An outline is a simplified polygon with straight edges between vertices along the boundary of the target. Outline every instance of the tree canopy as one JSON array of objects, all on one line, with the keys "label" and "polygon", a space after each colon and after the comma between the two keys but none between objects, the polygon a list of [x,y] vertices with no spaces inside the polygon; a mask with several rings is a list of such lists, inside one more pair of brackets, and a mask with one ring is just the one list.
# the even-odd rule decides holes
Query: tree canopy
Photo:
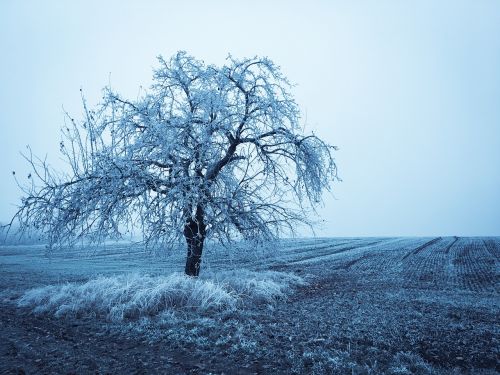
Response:
[{"label": "tree canopy", "polygon": [[70,168],[65,172],[56,172],[44,161],[29,153],[26,157],[34,169],[28,184],[23,185],[24,196],[16,216],[24,226],[34,226],[46,232],[50,247],[83,238],[98,242],[110,237],[119,237],[129,230],[140,228],[143,240],[148,246],[163,245],[185,238],[191,252],[201,243],[200,256],[205,238],[212,238],[225,243],[234,239],[270,239],[293,231],[297,223],[310,223],[308,214],[321,200],[322,192],[331,189],[331,184],[336,178],[336,167],[332,153],[334,148],[313,134],[305,134],[301,125],[299,108],[291,93],[291,85],[271,59],[257,57],[238,60],[229,55],[224,66],[207,65],[181,51],[168,60],[159,57],[159,66],[154,72],[153,85],[136,100],[128,100],[107,87],[101,104],[94,109],[89,108],[83,96],[84,119],[79,122],[68,116],[67,125],[63,127],[60,150]]}]

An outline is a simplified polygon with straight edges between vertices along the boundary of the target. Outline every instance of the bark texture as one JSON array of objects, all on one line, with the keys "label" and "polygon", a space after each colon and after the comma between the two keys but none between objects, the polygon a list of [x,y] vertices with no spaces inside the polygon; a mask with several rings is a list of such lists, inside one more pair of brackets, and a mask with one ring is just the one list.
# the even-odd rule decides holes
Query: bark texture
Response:
[{"label": "bark texture", "polygon": [[185,275],[197,277],[199,274],[204,242],[206,234],[206,226],[203,220],[203,210],[198,206],[195,218],[190,218],[186,223],[184,230],[184,234],[187,244],[187,256],[185,268]]}]

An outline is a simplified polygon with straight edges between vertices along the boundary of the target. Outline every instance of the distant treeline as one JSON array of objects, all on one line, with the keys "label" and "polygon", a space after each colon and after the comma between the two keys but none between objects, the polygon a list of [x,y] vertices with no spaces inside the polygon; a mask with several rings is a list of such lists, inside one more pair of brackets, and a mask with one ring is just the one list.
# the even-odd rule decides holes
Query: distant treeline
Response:
[{"label": "distant treeline", "polygon": [[42,233],[32,230],[19,231],[19,227],[14,225],[10,227],[4,226],[6,224],[0,223],[0,245],[30,245],[41,244],[45,243],[45,239]]}]

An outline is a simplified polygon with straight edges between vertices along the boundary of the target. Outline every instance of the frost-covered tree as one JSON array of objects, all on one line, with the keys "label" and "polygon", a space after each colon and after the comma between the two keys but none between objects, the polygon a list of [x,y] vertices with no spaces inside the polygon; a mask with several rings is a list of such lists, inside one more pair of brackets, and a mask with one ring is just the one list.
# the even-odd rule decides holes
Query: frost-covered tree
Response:
[{"label": "frost-covered tree", "polygon": [[16,216],[24,227],[33,226],[46,232],[49,247],[65,244],[84,238],[97,243],[107,238],[117,237],[134,228],[140,228],[144,243],[148,246],[162,246],[184,239],[187,243],[186,274],[196,276],[199,272],[204,242],[210,237],[226,244],[235,239],[272,239],[284,233],[292,232],[298,223],[309,223],[308,214],[321,200],[322,190],[330,190],[330,184],[336,177],[336,168],[332,155],[333,148],[313,134],[305,135],[299,122],[299,108],[290,93],[290,84],[273,62],[267,58],[252,58],[240,60],[229,57],[225,66],[207,65],[180,51],[168,61],[159,56],[159,66],[154,72],[154,84],[137,100],[128,100],[107,87],[102,103],[95,109],[89,108],[83,96],[84,120],[76,121],[68,115],[67,125],[63,127],[60,149],[69,166],[67,172],[56,172],[44,161],[29,154],[25,156],[33,168],[29,183],[22,186],[25,195]]}]

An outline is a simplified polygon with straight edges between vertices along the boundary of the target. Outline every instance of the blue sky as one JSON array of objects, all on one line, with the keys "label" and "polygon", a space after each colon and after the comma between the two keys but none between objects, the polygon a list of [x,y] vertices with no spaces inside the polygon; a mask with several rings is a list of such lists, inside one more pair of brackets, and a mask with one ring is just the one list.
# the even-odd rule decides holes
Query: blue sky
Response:
[{"label": "blue sky", "polygon": [[57,167],[61,165],[58,154],[59,128],[64,124],[63,107],[77,118],[81,117],[80,87],[92,105],[99,101],[102,87],[110,83],[118,91],[132,98],[138,95],[140,85],[149,86],[156,55],[169,56],[181,49],[209,63],[222,64],[228,52],[237,57],[264,55],[278,63],[290,80],[296,83],[295,96],[304,112],[303,120],[308,129],[340,148],[336,157],[342,182],[334,186],[334,196],[328,195],[320,212],[325,222],[316,234],[328,236],[420,235],[500,235],[500,1],[296,1],[184,1],[23,1],[5,0],[0,3],[0,103],[0,161],[0,221],[6,222],[14,212],[20,196],[10,171],[26,176],[29,170],[19,154],[29,143],[37,155],[46,156]]}]

